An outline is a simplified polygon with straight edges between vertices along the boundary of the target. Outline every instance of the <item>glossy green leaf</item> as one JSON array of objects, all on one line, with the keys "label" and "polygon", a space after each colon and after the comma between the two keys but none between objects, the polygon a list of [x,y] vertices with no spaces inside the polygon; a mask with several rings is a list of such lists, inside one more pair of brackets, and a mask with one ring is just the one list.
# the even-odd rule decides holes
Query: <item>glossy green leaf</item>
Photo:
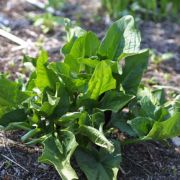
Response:
[{"label": "glossy green leaf", "polygon": [[86,97],[88,97],[92,99],[97,99],[99,95],[100,95],[105,92],[109,90],[117,88],[116,87],[116,82],[112,75],[112,72],[110,67],[105,61],[101,61],[96,67],[92,76],[88,84],[88,88],[87,92]]},{"label": "glossy green leaf", "polygon": [[70,41],[69,42],[65,44],[61,50],[61,51],[64,55],[68,55],[70,52],[73,45],[77,38],[76,37],[72,37]]},{"label": "glossy green leaf", "polygon": [[58,75],[62,75],[61,74],[66,76],[70,76],[70,67],[66,64],[62,62],[53,62],[49,64],[48,67],[50,69],[55,73]]},{"label": "glossy green leaf", "polygon": [[120,63],[119,62],[119,61],[105,60],[106,63],[111,66],[112,71],[113,73],[122,74],[122,67]]},{"label": "glossy green leaf", "polygon": [[75,58],[81,58],[79,57],[85,58],[93,56],[95,56],[97,51],[100,44],[99,40],[96,35],[97,34],[95,34],[91,32],[88,32],[86,33],[82,36],[77,39],[74,43],[71,49],[70,54],[71,55]]},{"label": "glossy green leaf", "polygon": [[[119,62],[115,61],[113,61],[106,59],[108,60],[103,60],[111,67],[112,71],[112,72],[120,74],[122,73],[122,68]],[[84,58],[80,58],[82,59],[78,59],[78,62],[86,65],[90,67],[95,68],[100,62],[100,61],[96,59]]]},{"label": "glossy green leaf", "polygon": [[74,112],[72,113],[67,113],[60,117],[61,118],[57,120],[57,124],[61,124],[59,125],[66,124],[71,123],[71,122],[76,120],[80,118],[81,114],[81,112]]},{"label": "glossy green leaf", "polygon": [[133,17],[129,15],[127,16],[125,16],[113,23],[112,25],[107,32],[107,33],[103,41],[102,42],[98,52],[104,59],[107,58],[105,59],[117,60],[119,56],[124,53],[130,54],[131,53],[135,53],[139,51],[140,43],[140,35],[136,28],[135,29],[134,21]]},{"label": "glossy green leaf", "polygon": [[162,105],[163,102],[164,104],[165,99],[163,98],[166,98],[162,96],[164,96],[164,93],[162,89],[157,90],[153,91],[148,87],[144,87],[143,85],[139,87],[138,90],[137,95],[139,100],[140,99],[141,99],[145,97],[145,96],[151,101],[153,105]]},{"label": "glossy green leaf", "polygon": [[174,115],[167,120],[160,122],[155,122],[152,128],[148,134],[142,139],[154,139],[158,140],[165,139],[177,136],[180,136],[180,112],[176,112]]},{"label": "glossy green leaf", "polygon": [[83,135],[88,137],[91,141],[97,145],[106,149],[110,152],[113,152],[114,151],[114,147],[112,143],[105,137],[103,133],[94,128],[90,126],[87,126],[83,125],[79,127],[79,132]]},{"label": "glossy green leaf", "polygon": [[63,148],[63,153],[60,152],[58,146],[57,148],[57,143],[55,143],[55,137],[52,136],[52,135],[48,137],[47,138],[43,143],[44,145],[44,149],[42,155],[39,159],[40,162],[42,162],[54,165],[59,174],[63,180],[69,180],[78,179],[78,178],[73,168],[71,167],[70,160],[71,157],[78,144],[77,143],[75,139],[75,136],[69,131],[64,131],[66,130],[62,131],[61,130],[59,138]]},{"label": "glossy green leaf", "polygon": [[42,91],[47,87],[51,88],[55,88],[55,83],[57,80],[57,79],[54,75],[52,71],[47,68],[48,56],[47,52],[43,51],[42,51],[37,60],[36,69],[36,76],[35,83],[36,87],[37,87]]},{"label": "glossy green leaf", "polygon": [[79,73],[80,69],[80,65],[77,58],[73,57],[73,55],[69,54],[65,57],[64,62],[64,63],[68,65],[69,66],[72,73]]},{"label": "glossy green leaf", "polygon": [[79,61],[78,62],[86,65],[90,67],[94,68],[101,62],[99,60],[87,58],[81,58],[77,60]]}]

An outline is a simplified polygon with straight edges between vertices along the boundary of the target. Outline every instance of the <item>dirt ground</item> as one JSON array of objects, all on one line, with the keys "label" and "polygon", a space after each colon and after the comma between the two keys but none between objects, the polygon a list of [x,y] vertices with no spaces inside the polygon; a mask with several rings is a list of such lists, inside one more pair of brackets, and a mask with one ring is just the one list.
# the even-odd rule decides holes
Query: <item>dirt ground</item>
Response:
[{"label": "dirt ground", "polygon": [[[54,32],[44,35],[39,27],[34,27],[32,23],[26,16],[31,12],[41,13],[44,11],[22,0],[18,1],[14,0],[0,0],[0,24],[6,25],[11,28],[11,33],[21,38],[28,43],[28,49],[19,49],[15,43],[0,36],[0,72],[6,72],[16,77],[21,73],[25,73],[22,62],[23,54],[26,53],[32,56],[36,56],[38,52],[38,48],[39,44],[43,44],[43,46],[49,53],[51,60],[61,60],[62,58],[59,53],[60,48],[64,45],[64,31],[63,27],[59,26],[55,28]],[[149,142],[141,144],[131,145],[126,145],[123,149],[123,160],[118,177],[120,179],[145,179],[143,180],[150,179],[158,180],[165,179],[171,179],[176,180],[180,179],[180,148],[172,144],[170,140],[167,142]],[[144,81],[151,81],[152,85],[154,84],[170,86],[180,90],[180,25],[169,21],[158,23],[148,21],[140,23],[139,27],[142,35],[142,48],[152,48],[157,54],[170,52],[173,53],[173,57],[168,61],[158,64],[151,62],[145,76]],[[38,163],[37,159],[41,152],[41,147],[36,146],[30,147],[25,145],[20,142],[20,138],[23,132],[4,132],[0,131],[0,179],[5,180],[42,180],[59,179],[57,172],[50,166]],[[102,38],[110,22],[106,15],[99,8],[99,3],[95,0],[90,1],[84,0],[69,0],[70,4],[62,11],[62,14],[74,20],[87,30],[91,30],[96,32],[100,38]],[[81,171],[77,170],[82,180],[85,179]],[[76,169],[76,163],[73,163]]]}]

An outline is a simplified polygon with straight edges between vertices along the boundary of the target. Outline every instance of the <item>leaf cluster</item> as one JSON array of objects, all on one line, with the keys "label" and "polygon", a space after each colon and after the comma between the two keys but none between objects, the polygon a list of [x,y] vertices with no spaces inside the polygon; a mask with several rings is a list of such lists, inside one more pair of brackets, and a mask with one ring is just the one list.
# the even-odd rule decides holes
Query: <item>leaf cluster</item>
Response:
[{"label": "leaf cluster", "polygon": [[[94,180],[98,179],[107,180],[116,179],[121,159],[121,150],[120,146],[124,143],[129,143],[154,139],[160,140],[180,135],[180,102],[178,99],[173,102],[166,103],[163,90],[159,89],[152,91],[141,83],[142,76],[148,64],[148,50],[140,50],[140,35],[134,24],[134,20],[132,16],[126,16],[113,23],[108,30],[104,38],[101,43],[95,33],[83,31],[74,33],[62,49],[64,56],[64,61],[54,62],[48,62],[48,52],[42,51],[37,59],[32,59],[33,71],[26,85],[15,83],[0,75],[0,124],[5,130],[22,129],[27,132],[21,138],[23,142],[30,144],[43,143],[44,147],[42,155],[39,157],[39,161],[54,165],[62,179],[79,179],[71,164],[72,157],[75,158],[77,163],[88,179]],[[126,140],[118,139],[120,133],[124,133]]]}]

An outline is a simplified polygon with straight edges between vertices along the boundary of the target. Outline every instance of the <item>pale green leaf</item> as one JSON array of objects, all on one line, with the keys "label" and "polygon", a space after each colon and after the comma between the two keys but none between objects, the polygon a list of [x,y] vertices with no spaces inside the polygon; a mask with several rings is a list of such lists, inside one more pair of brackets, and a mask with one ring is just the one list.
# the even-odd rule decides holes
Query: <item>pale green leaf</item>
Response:
[{"label": "pale green leaf", "polygon": [[113,152],[114,151],[114,147],[112,143],[105,137],[103,133],[96,129],[90,126],[87,126],[83,125],[79,127],[79,132],[85,136],[87,136],[91,141],[97,145],[106,149],[110,152]]},{"label": "pale green leaf", "polygon": [[74,43],[71,49],[70,54],[71,55],[75,58],[81,58],[79,57],[85,58],[93,56],[95,56],[97,52],[98,48],[100,44],[99,40],[96,35],[97,34],[95,34],[91,32],[88,32],[86,33],[82,36],[77,39]]},{"label": "pale green leaf", "polygon": [[134,19],[132,16],[128,15],[129,16],[125,16],[118,20],[119,21],[114,22],[107,32],[107,33],[103,41],[102,42],[98,52],[100,55],[101,56],[105,59],[117,60],[120,55],[121,57],[121,54],[126,53],[126,54],[135,53],[139,51],[140,43],[140,35],[136,28],[135,27],[134,23]]},{"label": "pale green leaf", "polygon": [[161,122],[155,122],[152,128],[148,134],[142,139],[156,139],[158,140],[165,139],[177,136],[180,136],[180,112],[175,112],[175,114],[173,116],[166,120]]},{"label": "pale green leaf", "polygon": [[52,71],[53,70],[51,70],[47,68],[48,56],[47,52],[43,51],[42,51],[39,56],[37,60],[36,69],[36,76],[35,83],[36,87],[37,87],[42,91],[47,87],[51,88],[55,88],[55,84],[57,80],[57,79],[54,75]]},{"label": "pale green leaf", "polygon": [[88,84],[88,88],[87,92],[86,97],[89,97],[91,99],[97,99],[99,95],[100,95],[105,92],[109,90],[117,88],[116,87],[116,82],[112,75],[111,67],[104,61],[101,61],[96,67],[92,76]]},{"label": "pale green leaf", "polygon": [[75,136],[69,131],[62,130],[59,138],[63,148],[63,153],[62,153],[58,150],[62,148],[61,147],[57,148],[57,144],[54,139],[58,137],[49,136],[43,143],[44,145],[44,149],[41,157],[39,157],[39,161],[41,162],[48,163],[54,165],[59,174],[63,180],[69,180],[78,179],[76,173],[72,167],[71,168],[70,159],[71,157],[78,144],[77,143],[75,139]]}]

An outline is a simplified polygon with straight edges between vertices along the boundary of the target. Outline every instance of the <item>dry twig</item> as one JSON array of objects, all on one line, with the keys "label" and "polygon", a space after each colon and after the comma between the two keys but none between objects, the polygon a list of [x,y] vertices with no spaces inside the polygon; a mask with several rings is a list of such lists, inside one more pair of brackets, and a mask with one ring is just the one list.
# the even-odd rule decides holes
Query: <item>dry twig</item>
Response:
[{"label": "dry twig", "polygon": [[5,155],[1,154],[1,156],[2,156],[9,161],[15,164],[27,172],[30,172],[28,170],[18,163],[11,159]]},{"label": "dry twig", "polygon": [[12,41],[21,46],[25,48],[27,47],[27,43],[25,41],[18,37],[8,32],[1,29],[0,30],[0,36],[2,36]]}]

